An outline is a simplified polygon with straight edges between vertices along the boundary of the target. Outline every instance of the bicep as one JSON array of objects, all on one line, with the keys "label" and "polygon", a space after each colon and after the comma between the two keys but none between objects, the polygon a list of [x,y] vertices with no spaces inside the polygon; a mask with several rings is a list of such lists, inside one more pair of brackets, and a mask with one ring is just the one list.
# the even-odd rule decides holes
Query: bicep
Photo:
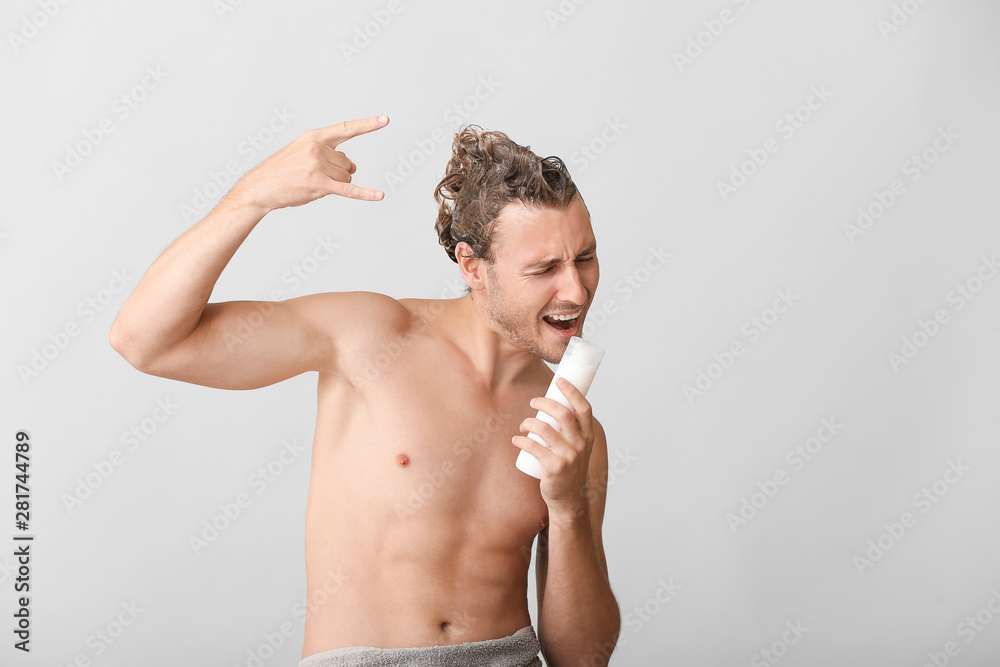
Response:
[{"label": "bicep", "polygon": [[336,372],[345,347],[364,337],[363,329],[388,325],[398,325],[401,320],[396,309],[405,310],[399,303],[387,296],[364,292],[311,294],[280,302],[238,301],[208,304],[196,329],[188,338],[161,355],[145,370],[151,374],[201,385],[227,389],[252,389],[266,386],[308,371]]}]

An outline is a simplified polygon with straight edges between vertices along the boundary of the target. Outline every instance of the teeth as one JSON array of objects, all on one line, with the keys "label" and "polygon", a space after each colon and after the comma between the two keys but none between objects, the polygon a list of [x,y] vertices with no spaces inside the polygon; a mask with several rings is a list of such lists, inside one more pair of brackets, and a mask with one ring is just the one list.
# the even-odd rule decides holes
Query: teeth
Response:
[{"label": "teeth", "polygon": [[564,315],[550,315],[549,317],[554,320],[559,321],[564,321],[574,319],[578,317],[580,313],[578,312],[574,314]]}]

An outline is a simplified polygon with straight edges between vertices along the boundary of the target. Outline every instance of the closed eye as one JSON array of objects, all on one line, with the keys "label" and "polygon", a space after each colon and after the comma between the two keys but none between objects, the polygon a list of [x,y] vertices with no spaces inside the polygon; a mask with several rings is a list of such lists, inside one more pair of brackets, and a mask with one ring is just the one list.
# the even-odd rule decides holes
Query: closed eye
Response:
[{"label": "closed eye", "polygon": [[[540,276],[551,272],[553,267],[550,266],[541,271],[530,273],[527,275],[532,276]],[[596,260],[596,255],[589,255],[587,256],[578,258],[576,261],[579,262],[588,262]]]}]

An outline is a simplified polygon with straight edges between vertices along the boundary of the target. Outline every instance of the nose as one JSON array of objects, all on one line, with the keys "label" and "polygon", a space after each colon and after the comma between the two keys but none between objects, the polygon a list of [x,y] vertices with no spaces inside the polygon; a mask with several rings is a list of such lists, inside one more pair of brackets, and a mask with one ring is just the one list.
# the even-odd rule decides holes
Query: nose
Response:
[{"label": "nose", "polygon": [[557,295],[558,301],[581,305],[586,304],[588,297],[588,293],[583,284],[579,269],[575,266],[570,266],[565,269],[561,278]]}]

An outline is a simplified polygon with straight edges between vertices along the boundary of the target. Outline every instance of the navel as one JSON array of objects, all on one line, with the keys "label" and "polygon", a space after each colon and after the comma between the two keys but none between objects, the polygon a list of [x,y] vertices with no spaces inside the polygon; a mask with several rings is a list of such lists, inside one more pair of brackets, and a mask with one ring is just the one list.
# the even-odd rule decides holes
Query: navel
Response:
[{"label": "navel", "polygon": [[441,622],[440,626],[442,631],[447,631],[451,628],[449,623],[445,621],[446,622]]},{"label": "navel", "polygon": [[397,464],[403,467],[407,466],[410,462],[409,458],[406,454],[402,453],[396,457]]}]

